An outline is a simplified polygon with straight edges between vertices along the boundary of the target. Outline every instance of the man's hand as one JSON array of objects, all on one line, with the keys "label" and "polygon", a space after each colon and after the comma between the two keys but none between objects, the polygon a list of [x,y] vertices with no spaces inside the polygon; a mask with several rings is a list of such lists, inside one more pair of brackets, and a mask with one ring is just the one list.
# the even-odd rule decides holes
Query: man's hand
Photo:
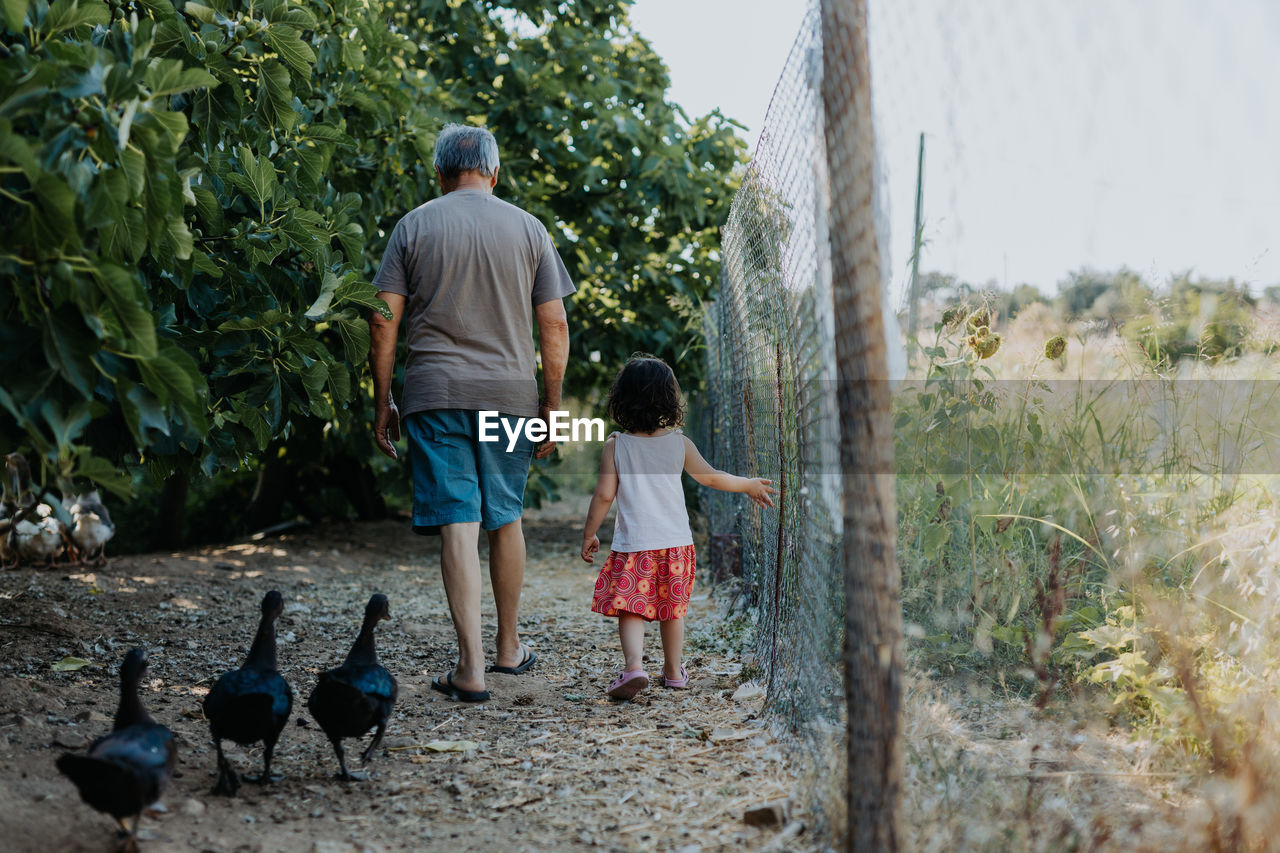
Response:
[{"label": "man's hand", "polygon": [[[542,459],[547,457],[556,451],[556,442],[552,441],[548,434],[548,438],[539,444],[536,448],[534,454],[534,459]],[[544,403],[540,403],[539,408],[539,417],[549,426],[553,408],[550,404]]]},{"label": "man's hand", "polygon": [[386,455],[393,459],[398,459],[398,453],[393,443],[401,439],[400,423],[398,408],[389,394],[386,399],[375,404],[374,427],[375,440],[380,450]]},{"label": "man's hand", "polygon": [[599,550],[600,544],[598,536],[594,535],[588,537],[584,535],[581,555],[583,560],[589,563],[593,563],[595,553]]},{"label": "man's hand", "polygon": [[375,413],[373,424],[375,441],[380,450],[390,458],[397,459],[398,455],[393,443],[401,438],[399,414],[391,392],[391,387],[399,322],[405,306],[405,297],[401,294],[380,290],[376,296],[385,303],[392,316],[387,317],[377,310],[371,311],[369,319],[370,335],[370,351],[369,358],[374,390]]}]

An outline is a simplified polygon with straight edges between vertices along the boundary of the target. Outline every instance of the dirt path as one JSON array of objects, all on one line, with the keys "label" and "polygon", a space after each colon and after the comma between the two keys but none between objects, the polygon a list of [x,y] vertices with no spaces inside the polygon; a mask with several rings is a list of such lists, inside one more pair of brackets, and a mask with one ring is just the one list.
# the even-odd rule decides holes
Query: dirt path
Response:
[{"label": "dirt path", "polygon": [[[118,663],[128,647],[146,645],[152,661],[143,699],[156,718],[176,731],[179,747],[178,775],[163,799],[169,813],[144,818],[143,851],[167,851],[528,850],[641,850],[804,849],[791,830],[749,828],[743,821],[744,808],[791,794],[796,785],[781,748],[760,718],[760,700],[733,701],[740,665],[702,584],[690,614],[691,691],[652,689],[630,704],[613,704],[602,692],[619,659],[614,624],[588,611],[594,572],[577,558],[577,516],[550,512],[526,522],[530,558],[522,616],[523,638],[538,652],[538,665],[522,676],[491,675],[492,703],[465,706],[429,689],[431,678],[451,667],[452,633],[438,577],[438,540],[415,537],[402,522],[342,525],[221,548],[115,559],[103,569],[22,570],[0,573],[0,837],[6,850],[101,851],[113,843],[113,822],[85,806],[52,764],[57,756],[108,730],[116,701]],[[281,670],[295,691],[294,718],[278,746],[274,768],[288,777],[269,789],[247,784],[235,800],[212,796],[214,756],[199,703],[213,677],[239,664],[251,640],[263,592],[279,588],[288,603],[279,627]],[[354,637],[364,604],[374,590],[389,595],[393,619],[379,627],[379,653],[402,689],[383,754],[375,758],[368,782],[340,784],[333,752],[304,709],[318,671],[340,663]],[[260,768],[261,750],[231,747],[233,762],[244,772]],[[76,672],[50,670],[65,655],[93,662]],[[493,642],[493,613],[486,601],[486,641]]]}]

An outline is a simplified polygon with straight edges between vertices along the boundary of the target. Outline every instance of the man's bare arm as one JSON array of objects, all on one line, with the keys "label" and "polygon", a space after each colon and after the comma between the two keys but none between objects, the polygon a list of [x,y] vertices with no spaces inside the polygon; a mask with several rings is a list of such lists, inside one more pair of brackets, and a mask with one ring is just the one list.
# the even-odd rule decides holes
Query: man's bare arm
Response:
[{"label": "man's bare arm", "polygon": [[375,441],[383,453],[394,459],[399,457],[393,443],[400,439],[399,415],[391,391],[399,323],[404,309],[405,299],[403,295],[380,290],[377,296],[386,303],[393,316],[389,320],[377,311],[372,311],[370,317],[370,365],[373,378],[375,411],[374,422]]},{"label": "man's bare arm", "polygon": [[[562,299],[553,299],[535,306],[535,314],[539,331],[539,347],[541,358],[544,388],[540,408],[540,414],[544,420],[549,420],[549,411],[560,408],[562,401],[562,387],[568,359],[569,345],[569,332],[566,313]],[[554,443],[548,440],[540,445],[535,452],[535,458],[543,458],[554,451]]]}]

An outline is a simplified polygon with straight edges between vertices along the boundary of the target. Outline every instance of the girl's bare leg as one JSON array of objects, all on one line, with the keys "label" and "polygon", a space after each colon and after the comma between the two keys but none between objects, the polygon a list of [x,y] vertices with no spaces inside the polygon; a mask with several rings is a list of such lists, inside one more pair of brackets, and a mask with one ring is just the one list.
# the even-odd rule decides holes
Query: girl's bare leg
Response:
[{"label": "girl's bare leg", "polygon": [[681,676],[682,655],[684,638],[684,618],[660,621],[660,631],[664,655],[664,663],[663,676],[670,680],[678,680]]},{"label": "girl's bare leg", "polygon": [[618,620],[618,627],[620,640],[625,661],[624,671],[638,671],[643,669],[643,644],[645,628],[645,622],[641,617],[628,613],[619,613]]}]

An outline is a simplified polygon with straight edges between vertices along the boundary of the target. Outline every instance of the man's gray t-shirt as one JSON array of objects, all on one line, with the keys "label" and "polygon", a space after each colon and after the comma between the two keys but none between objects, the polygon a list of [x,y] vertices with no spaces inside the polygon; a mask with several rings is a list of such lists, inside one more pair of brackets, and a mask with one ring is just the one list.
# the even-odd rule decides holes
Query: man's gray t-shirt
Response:
[{"label": "man's gray t-shirt", "polygon": [[373,284],[380,290],[406,296],[407,357],[401,407],[402,414],[432,409],[495,410],[527,418],[539,414],[533,334],[533,306],[574,293],[575,287],[544,226],[533,215],[482,190],[456,190],[424,204],[404,216],[396,226]]}]

